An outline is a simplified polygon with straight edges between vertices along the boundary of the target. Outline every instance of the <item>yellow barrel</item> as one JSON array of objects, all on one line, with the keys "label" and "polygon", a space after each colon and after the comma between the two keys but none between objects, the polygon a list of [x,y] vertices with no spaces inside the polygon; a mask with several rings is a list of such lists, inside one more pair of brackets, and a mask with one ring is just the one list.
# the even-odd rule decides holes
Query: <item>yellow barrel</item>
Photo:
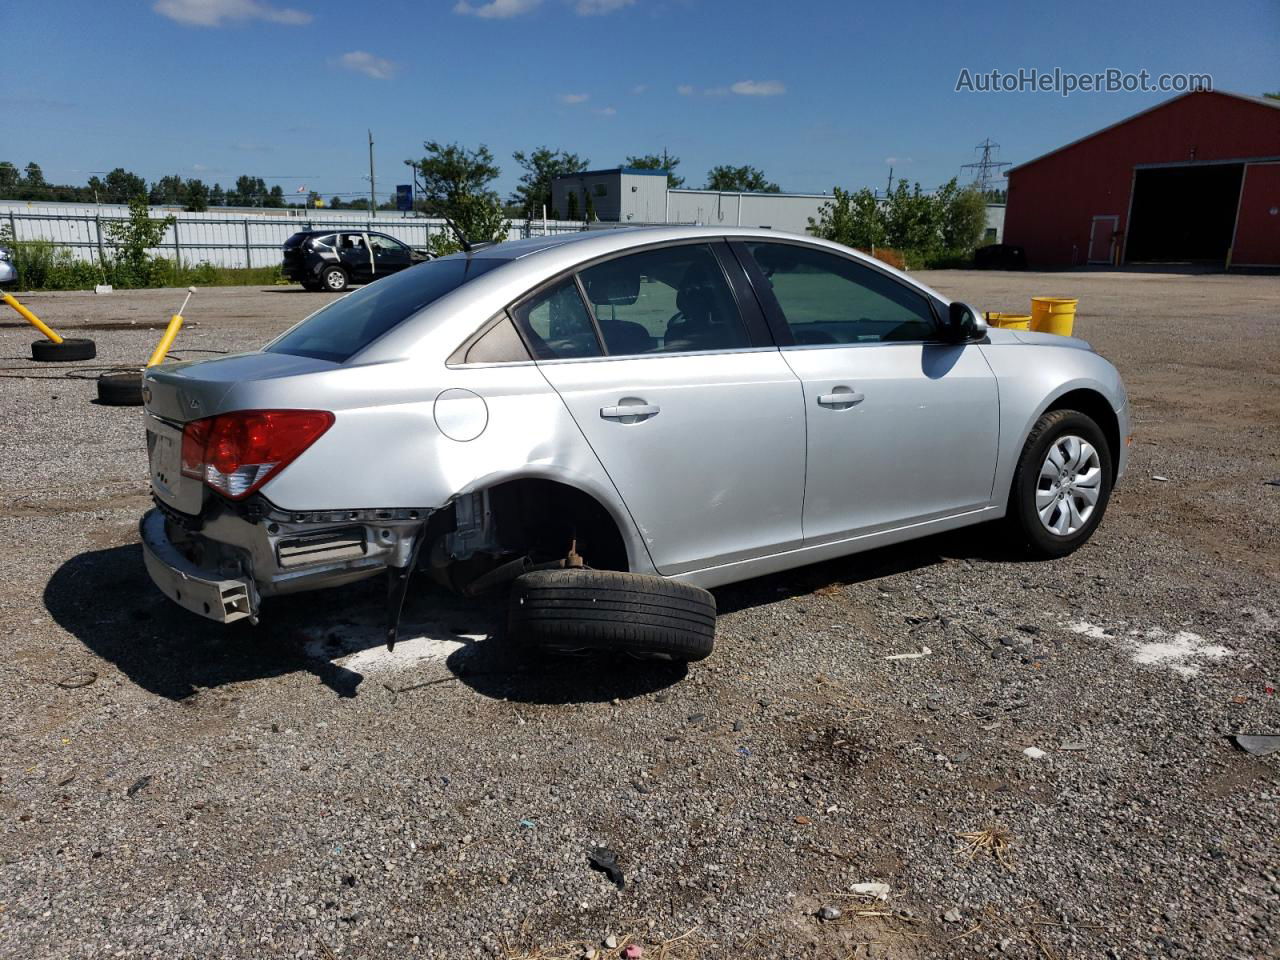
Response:
[{"label": "yellow barrel", "polygon": [[990,326],[1008,329],[1029,330],[1033,318],[1029,315],[994,312],[987,312],[986,318]]},{"label": "yellow barrel", "polygon": [[1065,336],[1071,336],[1078,302],[1077,298],[1031,297],[1032,315],[1031,330]]}]

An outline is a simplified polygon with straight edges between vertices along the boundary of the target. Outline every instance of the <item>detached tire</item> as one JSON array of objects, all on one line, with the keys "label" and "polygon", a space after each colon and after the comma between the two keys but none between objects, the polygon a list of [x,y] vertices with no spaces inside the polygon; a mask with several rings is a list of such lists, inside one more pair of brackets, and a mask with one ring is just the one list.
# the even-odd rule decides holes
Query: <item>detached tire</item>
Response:
[{"label": "detached tire", "polygon": [[654,576],[591,570],[547,570],[523,574],[513,582],[507,628],[512,639],[541,651],[556,653],[605,652],[631,655],[636,658],[693,661],[704,659],[713,651],[716,610],[714,597],[706,590]]},{"label": "detached tire", "polygon": [[142,386],[142,376],[141,372],[123,371],[116,371],[103,374],[98,378],[98,399],[101,404],[112,406],[139,406],[143,405]]},{"label": "detached tire", "polygon": [[44,339],[33,342],[31,347],[32,359],[41,362],[67,362],[88,360],[96,358],[96,343],[90,339],[74,339],[68,338],[59,343]]}]

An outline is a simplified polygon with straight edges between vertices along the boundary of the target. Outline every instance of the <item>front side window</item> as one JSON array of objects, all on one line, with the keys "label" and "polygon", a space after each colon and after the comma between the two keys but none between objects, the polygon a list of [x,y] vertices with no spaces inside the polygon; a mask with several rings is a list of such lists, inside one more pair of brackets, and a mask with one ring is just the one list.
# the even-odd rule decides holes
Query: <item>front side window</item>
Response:
[{"label": "front side window", "polygon": [[401,252],[407,250],[406,246],[398,241],[386,236],[375,234],[369,234],[368,237],[370,243],[376,252]]},{"label": "front side window", "polygon": [[918,341],[934,338],[937,331],[934,316],[926,298],[893,278],[847,258],[832,253],[798,245],[767,242],[747,242],[747,246],[771,286],[797,345],[837,345],[873,342]]},{"label": "front side window", "polygon": [[646,251],[610,260],[584,269],[579,276],[595,315],[609,355],[633,355],[730,350],[750,347],[750,341],[734,296],[714,251],[708,244],[691,244]]},{"label": "front side window", "polygon": [[599,356],[601,352],[596,334],[575,282],[571,277],[535,295],[514,310],[513,314],[535,357],[540,360],[567,359]]},{"label": "front side window", "polygon": [[456,255],[421,264],[391,275],[329,304],[267,346],[266,352],[303,356],[342,363],[423,308],[470,280],[507,262],[499,259],[479,259]]}]

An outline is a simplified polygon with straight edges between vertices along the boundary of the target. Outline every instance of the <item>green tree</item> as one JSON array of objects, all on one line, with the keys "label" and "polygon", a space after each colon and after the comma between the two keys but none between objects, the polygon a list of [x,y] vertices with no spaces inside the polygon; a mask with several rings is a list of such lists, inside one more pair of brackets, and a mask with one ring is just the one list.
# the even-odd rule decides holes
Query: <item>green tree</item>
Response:
[{"label": "green tree", "polygon": [[885,245],[885,226],[884,217],[875,195],[867,188],[850,192],[835,186],[832,199],[820,208],[819,219],[809,218],[810,230],[816,236],[866,251]]},{"label": "green tree", "polygon": [[226,206],[226,195],[220,184],[215,182],[214,186],[210,192],[208,201],[210,206]]},{"label": "green tree", "polygon": [[[498,242],[506,239],[510,224],[503,215],[498,195],[489,185],[500,173],[492,154],[483,143],[473,151],[460,145],[428,141],[423,144],[426,154],[418,161],[405,161],[414,171],[427,213],[449,217],[469,243]],[[450,242],[448,235],[437,235],[433,240],[433,248],[437,253],[459,248],[460,244]]]},{"label": "green tree", "polygon": [[544,205],[549,211],[552,205],[552,182],[556,177],[583,172],[588,168],[589,160],[575,154],[542,146],[529,152],[515,151],[512,158],[525,170],[509,201],[519,209],[525,218],[541,217]]},{"label": "green tree", "polygon": [[127,219],[109,221],[105,226],[105,234],[113,252],[117,274],[127,286],[150,286],[156,276],[155,265],[160,258],[153,259],[150,252],[159,245],[166,231],[176,221],[173,216],[157,219],[151,219],[146,196],[140,193],[129,201],[129,213]]},{"label": "green tree", "polygon": [[10,162],[4,161],[0,163],[0,191],[8,194],[17,189],[21,180],[21,176],[16,167]]},{"label": "green tree", "polygon": [[935,195],[935,201],[939,207],[941,241],[944,252],[960,257],[966,256],[974,250],[985,234],[987,199],[979,188],[973,185],[960,189],[955,178],[939,189]]},{"label": "green tree", "polygon": [[181,175],[166,175],[153,184],[149,193],[149,202],[154,205],[175,205],[183,202],[183,180]]},{"label": "green tree", "polygon": [[597,220],[592,193],[585,193],[584,220],[589,223]]},{"label": "green tree", "polygon": [[41,167],[36,162],[29,162],[26,166],[24,180],[26,186],[30,187],[39,188],[47,186]]},{"label": "green tree", "polygon": [[199,179],[187,179],[183,186],[183,201],[185,210],[189,212],[203,212],[207,210],[210,202],[210,192],[208,186]]},{"label": "green tree", "polygon": [[757,192],[776,193],[781,191],[778,184],[767,180],[765,174],[759,169],[749,165],[739,166],[719,165],[714,167],[708,172],[706,189],[711,190],[735,192]]},{"label": "green tree", "polygon": [[640,169],[653,170],[663,170],[667,172],[668,188],[675,189],[680,187],[686,182],[684,178],[673,173],[675,169],[681,163],[679,158],[669,154],[664,147],[662,154],[640,155],[631,155],[626,158],[624,166]]},{"label": "green tree", "polygon": [[[101,203],[127,203],[137,197],[145,197],[147,193],[146,181],[141,177],[118,166],[105,175],[105,179],[98,182]],[[95,185],[91,179],[91,185]]]},{"label": "green tree", "polygon": [[1262,96],[1265,98],[1275,100],[1280,100],[1280,91],[1276,91],[1274,92],[1264,92]]},{"label": "green tree", "polygon": [[283,208],[286,204],[283,188],[278,184],[272,186],[268,192],[263,202],[264,207],[277,208]]},{"label": "green tree", "polygon": [[566,207],[566,219],[570,221],[576,221],[579,217],[579,208],[577,192],[576,188],[570,191],[567,196]]},{"label": "green tree", "polygon": [[234,188],[227,192],[227,205],[232,206],[250,206],[259,207],[264,206],[268,196],[268,191],[264,180],[260,177],[242,175],[237,178]]}]

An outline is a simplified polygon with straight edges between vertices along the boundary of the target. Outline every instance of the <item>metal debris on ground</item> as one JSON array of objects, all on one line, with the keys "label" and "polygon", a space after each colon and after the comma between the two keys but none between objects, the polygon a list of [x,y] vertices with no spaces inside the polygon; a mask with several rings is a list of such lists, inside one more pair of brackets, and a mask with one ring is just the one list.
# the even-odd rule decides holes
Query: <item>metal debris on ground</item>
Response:
[{"label": "metal debris on ground", "polygon": [[605,873],[612,882],[620,889],[625,888],[625,879],[622,871],[617,862],[617,854],[605,847],[596,847],[589,852],[588,860],[592,869]]},{"label": "metal debris on ground", "polygon": [[151,775],[144,775],[134,782],[126,791],[128,797],[132,798],[139,792],[147,787],[150,783],[152,779]]},{"label": "metal debris on ground", "polygon": [[838,907],[833,905],[823,905],[817,912],[818,918],[823,921],[833,921],[840,918],[842,914],[842,910]]},{"label": "metal debris on ground", "polygon": [[1255,756],[1267,756],[1280,750],[1280,735],[1234,735],[1232,739],[1243,751]]},{"label": "metal debris on ground", "polygon": [[919,652],[903,653],[885,656],[884,659],[892,661],[897,661],[922,658],[932,654],[932,650],[926,646],[922,646]]}]

